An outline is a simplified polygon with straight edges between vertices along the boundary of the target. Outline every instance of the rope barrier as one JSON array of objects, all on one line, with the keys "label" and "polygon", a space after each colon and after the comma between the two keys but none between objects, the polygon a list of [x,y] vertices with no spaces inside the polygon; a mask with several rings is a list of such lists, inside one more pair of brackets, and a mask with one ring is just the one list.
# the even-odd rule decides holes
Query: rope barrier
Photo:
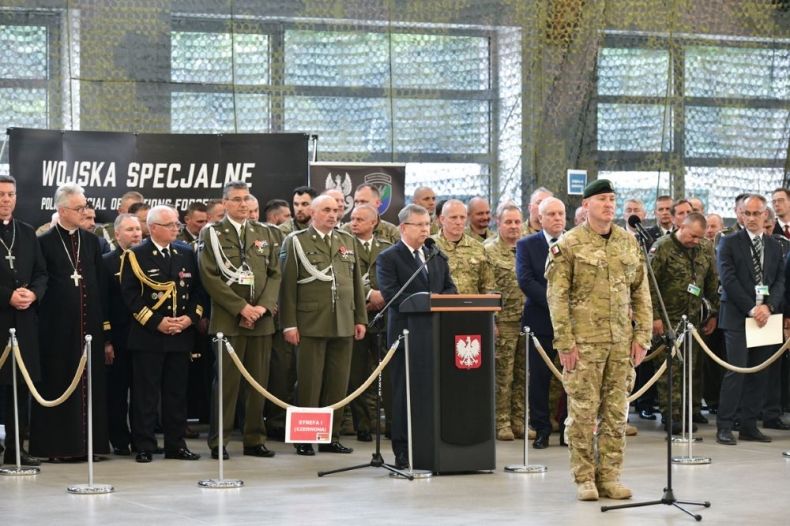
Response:
[{"label": "rope barrier", "polygon": [[706,345],[696,329],[692,329],[692,334],[702,349],[708,354],[710,358],[724,368],[734,372],[747,374],[759,372],[766,368],[781,357],[781,356],[790,346],[790,338],[770,357],[760,364],[752,367],[743,367],[735,366],[720,358]]},{"label": "rope barrier", "polygon": [[[254,389],[268,400],[284,409],[294,406],[283,401],[272,394],[255,380],[243,364],[228,340],[224,339],[227,351],[231,359],[241,374]],[[334,410],[343,407],[362,394],[372,383],[379,375],[389,362],[394,354],[397,350],[400,339],[398,339],[392,345],[380,363],[363,384],[359,386],[356,390],[341,400],[325,407]]]},{"label": "rope barrier", "polygon": [[11,352],[11,345],[9,342],[5,348],[3,352],[0,356],[0,368],[1,370],[3,366]]},{"label": "rope barrier", "polygon": [[29,389],[31,394],[39,404],[45,407],[54,407],[63,403],[71,396],[78,386],[87,363],[87,344],[83,349],[83,353],[80,359],[76,373],[70,385],[61,396],[54,400],[48,401],[41,396],[30,377],[22,357],[18,344],[14,338],[13,351],[20,371]]}]

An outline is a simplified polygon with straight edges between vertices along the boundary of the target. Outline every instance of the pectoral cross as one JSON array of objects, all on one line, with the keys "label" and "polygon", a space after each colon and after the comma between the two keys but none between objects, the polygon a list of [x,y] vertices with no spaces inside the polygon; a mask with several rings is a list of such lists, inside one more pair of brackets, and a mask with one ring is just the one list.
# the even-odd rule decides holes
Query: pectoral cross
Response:
[{"label": "pectoral cross", "polygon": [[74,282],[74,286],[77,287],[79,286],[79,280],[82,279],[81,273],[80,275],[77,270],[78,269],[74,269],[74,271],[70,277],[73,281]]},{"label": "pectoral cross", "polygon": [[13,256],[9,251],[9,253],[5,258],[8,262],[10,269],[14,270],[14,264],[15,256]]}]

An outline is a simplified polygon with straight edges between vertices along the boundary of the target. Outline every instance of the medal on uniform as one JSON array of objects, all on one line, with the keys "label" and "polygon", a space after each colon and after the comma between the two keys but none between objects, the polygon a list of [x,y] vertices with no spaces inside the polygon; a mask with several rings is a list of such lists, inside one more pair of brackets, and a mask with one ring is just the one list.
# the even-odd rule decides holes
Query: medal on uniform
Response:
[{"label": "medal on uniform", "polygon": [[699,297],[701,293],[701,288],[695,284],[694,283],[690,283],[687,288],[687,292],[697,297]]}]

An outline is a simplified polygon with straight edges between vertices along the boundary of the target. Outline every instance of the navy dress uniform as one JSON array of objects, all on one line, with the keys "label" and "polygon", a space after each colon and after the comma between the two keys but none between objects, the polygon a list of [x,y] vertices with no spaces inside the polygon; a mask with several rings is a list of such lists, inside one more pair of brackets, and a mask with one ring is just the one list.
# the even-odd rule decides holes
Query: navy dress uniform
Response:
[{"label": "navy dress uniform", "polygon": [[[155,428],[161,390],[162,423],[166,457],[191,460],[199,457],[187,450],[184,438],[187,415],[187,390],[189,359],[194,346],[195,326],[203,315],[203,295],[194,255],[191,249],[183,244],[171,244],[166,250],[160,250],[149,239],[126,252],[121,263],[120,276],[122,294],[134,320],[130,328],[127,345],[132,354],[133,384],[133,411],[132,428],[133,442],[139,453],[150,453],[156,449]],[[183,331],[175,334],[164,334],[157,328],[164,317],[178,317],[188,315],[193,323]]]}]

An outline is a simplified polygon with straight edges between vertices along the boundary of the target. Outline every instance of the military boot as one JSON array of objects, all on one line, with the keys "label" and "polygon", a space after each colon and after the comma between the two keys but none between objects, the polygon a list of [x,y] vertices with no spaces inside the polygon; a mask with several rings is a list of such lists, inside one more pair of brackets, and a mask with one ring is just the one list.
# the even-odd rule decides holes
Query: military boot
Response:
[{"label": "military boot", "polygon": [[511,427],[504,427],[497,429],[496,439],[502,441],[512,441],[515,437]]},{"label": "military boot", "polygon": [[632,496],[632,491],[628,488],[618,481],[607,481],[605,482],[598,482],[597,489],[601,497],[621,500],[622,499],[630,499]]},{"label": "military boot", "polygon": [[593,481],[586,481],[577,483],[577,499],[583,501],[595,501],[599,499],[599,494],[595,484]]}]

